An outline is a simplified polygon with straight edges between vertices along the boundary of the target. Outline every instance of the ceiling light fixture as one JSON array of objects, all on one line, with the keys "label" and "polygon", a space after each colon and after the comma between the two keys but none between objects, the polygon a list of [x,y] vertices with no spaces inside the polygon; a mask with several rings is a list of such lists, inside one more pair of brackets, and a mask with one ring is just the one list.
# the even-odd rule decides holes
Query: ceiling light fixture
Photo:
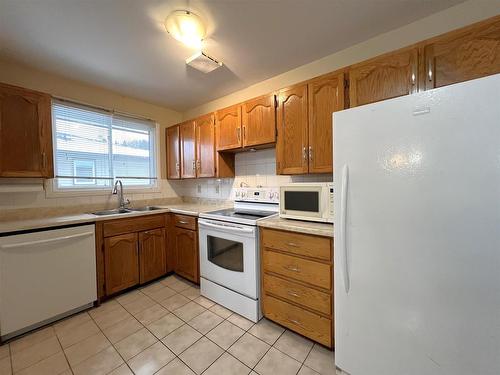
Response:
[{"label": "ceiling light fixture", "polygon": [[170,35],[187,46],[191,48],[201,49],[202,40],[206,37],[206,29],[204,24],[200,17],[190,11],[184,10],[178,10],[170,14],[165,21],[165,28]]}]

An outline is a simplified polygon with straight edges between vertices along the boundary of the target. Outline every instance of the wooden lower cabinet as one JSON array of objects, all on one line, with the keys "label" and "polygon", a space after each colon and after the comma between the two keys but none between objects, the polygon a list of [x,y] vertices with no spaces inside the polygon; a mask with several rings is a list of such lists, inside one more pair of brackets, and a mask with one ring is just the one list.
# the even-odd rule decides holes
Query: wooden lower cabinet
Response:
[{"label": "wooden lower cabinet", "polygon": [[198,233],[194,230],[176,227],[175,232],[176,259],[175,270],[176,273],[196,283],[199,283],[199,263],[198,240]]},{"label": "wooden lower cabinet", "polygon": [[260,232],[261,254],[261,262],[262,310],[265,317],[282,325],[329,348],[334,348],[334,323],[333,288],[333,238],[316,236],[273,229],[261,228]]},{"label": "wooden lower cabinet", "polygon": [[166,273],[166,262],[165,239],[165,228],[159,228],[153,230],[141,232],[139,234],[139,254],[140,276],[140,284],[156,279]]},{"label": "wooden lower cabinet", "polygon": [[105,238],[104,243],[105,281],[105,290],[107,295],[110,295],[135,285],[139,283],[139,265],[137,233],[130,233],[121,235]]}]

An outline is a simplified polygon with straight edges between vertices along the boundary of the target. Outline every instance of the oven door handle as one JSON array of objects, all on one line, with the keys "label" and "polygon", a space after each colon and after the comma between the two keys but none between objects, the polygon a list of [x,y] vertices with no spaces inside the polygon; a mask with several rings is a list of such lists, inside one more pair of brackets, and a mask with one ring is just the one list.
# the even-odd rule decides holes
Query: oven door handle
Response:
[{"label": "oven door handle", "polygon": [[199,225],[201,226],[205,226],[217,229],[222,229],[245,233],[252,233],[254,232],[254,228],[242,228],[234,226],[226,225],[218,225],[214,224],[204,221],[199,221]]}]

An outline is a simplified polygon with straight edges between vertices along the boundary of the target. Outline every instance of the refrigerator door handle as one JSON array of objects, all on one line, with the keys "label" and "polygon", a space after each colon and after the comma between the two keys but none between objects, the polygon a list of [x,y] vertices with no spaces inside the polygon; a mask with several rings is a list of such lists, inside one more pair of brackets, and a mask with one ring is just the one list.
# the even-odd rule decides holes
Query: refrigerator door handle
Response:
[{"label": "refrigerator door handle", "polygon": [[347,164],[343,166],[342,173],[341,188],[342,186],[341,195],[341,201],[340,214],[341,218],[340,225],[340,232],[341,236],[340,241],[341,267],[343,275],[343,279],[344,287],[346,294],[348,294],[350,287],[349,273],[348,266],[348,250],[346,242],[346,235],[347,231],[346,227],[347,213],[347,198],[348,180],[348,176],[349,172]]}]

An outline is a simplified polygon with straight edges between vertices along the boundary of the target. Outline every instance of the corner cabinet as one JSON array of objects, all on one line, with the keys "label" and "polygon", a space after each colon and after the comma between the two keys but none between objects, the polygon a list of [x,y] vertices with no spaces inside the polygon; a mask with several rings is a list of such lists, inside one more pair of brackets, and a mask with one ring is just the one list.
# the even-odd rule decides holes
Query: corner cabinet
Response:
[{"label": "corner cabinet", "polygon": [[197,218],[190,216],[173,214],[173,218],[175,227],[175,251],[176,255],[175,272],[180,275],[191,281],[199,284],[199,256],[198,241]]},{"label": "corner cabinet", "polygon": [[180,179],[181,176],[180,171],[180,126],[176,125],[166,129],[166,141],[167,163],[167,179]]},{"label": "corner cabinet", "polygon": [[51,95],[0,83],[0,177],[11,177],[54,178],[53,165],[51,108]]}]

